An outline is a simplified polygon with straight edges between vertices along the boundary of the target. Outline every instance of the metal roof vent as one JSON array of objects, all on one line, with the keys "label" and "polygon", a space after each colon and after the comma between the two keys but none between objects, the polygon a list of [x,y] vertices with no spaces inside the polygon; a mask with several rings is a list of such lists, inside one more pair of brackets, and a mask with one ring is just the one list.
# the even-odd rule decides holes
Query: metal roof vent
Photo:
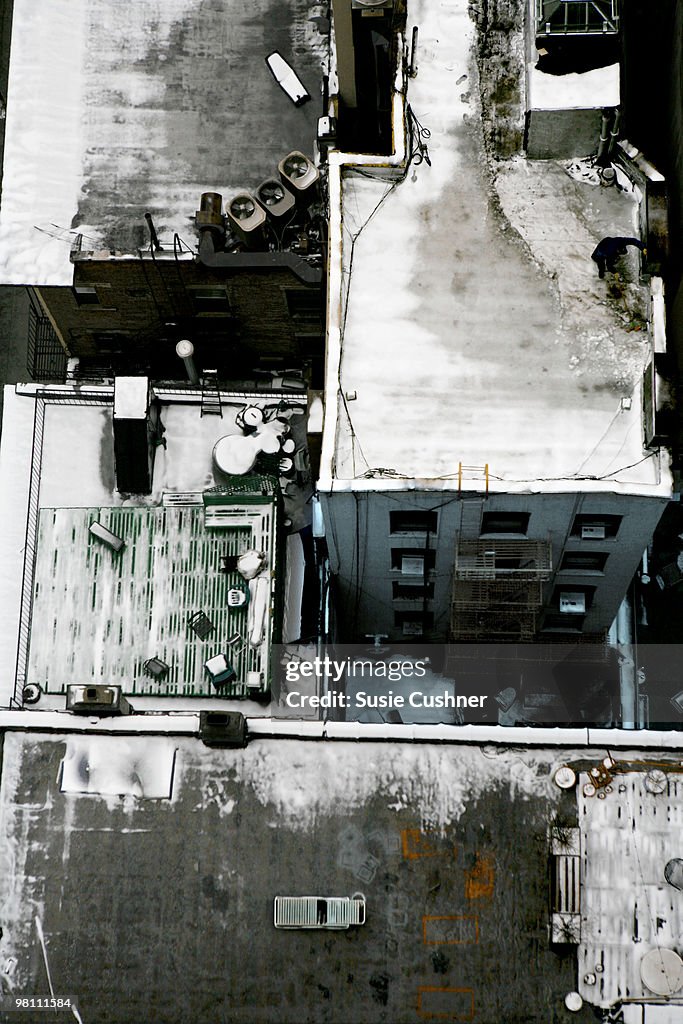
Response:
[{"label": "metal roof vent", "polygon": [[275,221],[291,214],[295,206],[295,196],[287,189],[275,177],[264,181],[256,190],[256,198],[258,202],[264,209],[267,215]]},{"label": "metal roof vent", "polygon": [[289,188],[296,197],[297,202],[310,202],[314,198],[319,178],[319,172],[311,160],[299,151],[293,151],[278,163],[278,171],[283,184]]},{"label": "metal roof vent", "polygon": [[249,246],[256,246],[262,242],[262,230],[266,220],[265,214],[262,208],[248,192],[241,192],[234,196],[228,203],[226,209],[227,218],[233,231]]}]

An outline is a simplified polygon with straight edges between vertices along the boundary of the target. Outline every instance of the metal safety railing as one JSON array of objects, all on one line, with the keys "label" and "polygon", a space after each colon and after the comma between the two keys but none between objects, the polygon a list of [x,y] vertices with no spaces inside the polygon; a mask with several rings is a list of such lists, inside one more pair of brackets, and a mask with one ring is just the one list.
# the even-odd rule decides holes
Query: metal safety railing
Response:
[{"label": "metal safety railing", "polygon": [[41,399],[37,399],[35,404],[28,501],[24,547],[24,553],[15,675],[14,694],[10,701],[10,708],[23,708],[23,691],[26,684],[31,630],[34,582],[39,512],[39,499],[43,446],[45,410],[45,402]]},{"label": "metal safety railing", "polygon": [[536,0],[536,33],[542,35],[616,35],[619,30],[619,0]]}]

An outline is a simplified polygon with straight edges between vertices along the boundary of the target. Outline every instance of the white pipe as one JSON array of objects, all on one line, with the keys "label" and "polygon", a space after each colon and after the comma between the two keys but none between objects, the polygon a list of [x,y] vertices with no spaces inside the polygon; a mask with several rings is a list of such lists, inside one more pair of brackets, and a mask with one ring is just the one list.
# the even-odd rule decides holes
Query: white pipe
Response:
[{"label": "white pipe", "polygon": [[190,340],[184,339],[178,342],[176,346],[176,354],[182,359],[190,383],[195,384],[199,383],[199,376],[195,366],[193,358],[194,352],[194,347]]},{"label": "white pipe", "polygon": [[637,674],[634,658],[632,608],[626,597],[619,607],[616,620],[616,631],[617,647],[620,657],[621,728],[625,730],[632,730],[636,728],[638,699]]}]

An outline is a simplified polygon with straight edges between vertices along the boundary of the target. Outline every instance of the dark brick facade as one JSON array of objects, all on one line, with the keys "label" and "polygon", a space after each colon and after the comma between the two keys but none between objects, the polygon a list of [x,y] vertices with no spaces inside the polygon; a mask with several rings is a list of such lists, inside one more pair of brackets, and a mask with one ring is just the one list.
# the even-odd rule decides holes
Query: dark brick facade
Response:
[{"label": "dark brick facade", "polygon": [[118,372],[147,372],[172,379],[183,377],[182,365],[174,353],[178,338],[189,338],[195,345],[198,366],[214,366],[225,379],[240,379],[260,365],[297,366],[311,362],[315,373],[322,371],[324,306],[322,285],[306,284],[288,267],[212,268],[192,259],[176,259],[165,253],[152,258],[148,252],[143,258],[77,259],[74,263],[74,287],[40,287],[38,297],[70,355],[80,357],[83,366],[110,367]]}]

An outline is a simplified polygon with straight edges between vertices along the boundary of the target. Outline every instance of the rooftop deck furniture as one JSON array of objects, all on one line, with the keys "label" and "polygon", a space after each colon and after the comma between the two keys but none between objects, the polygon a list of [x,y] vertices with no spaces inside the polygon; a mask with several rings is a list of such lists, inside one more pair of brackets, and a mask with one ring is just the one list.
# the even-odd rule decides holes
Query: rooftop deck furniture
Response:
[{"label": "rooftop deck furniture", "polygon": [[225,654],[221,653],[214,656],[205,662],[205,669],[208,674],[214,688],[218,690],[236,681],[237,674],[231,664],[229,663]]},{"label": "rooftop deck furniture", "polygon": [[121,551],[125,546],[125,541],[120,537],[115,534],[99,522],[95,521],[90,524],[89,533],[94,537],[112,550],[117,553]]},{"label": "rooftop deck furniture", "polygon": [[214,630],[214,625],[207,615],[203,611],[199,611],[192,614],[189,619],[189,626],[193,631],[201,640],[205,640]]},{"label": "rooftop deck furniture", "polygon": [[143,669],[147,675],[159,681],[163,680],[168,675],[169,667],[167,664],[157,657],[153,657],[146,660],[143,664]]},{"label": "rooftop deck furniture", "polygon": [[238,608],[243,607],[248,603],[249,593],[245,589],[236,587],[231,589],[228,591],[227,600],[228,606],[232,608]]}]

